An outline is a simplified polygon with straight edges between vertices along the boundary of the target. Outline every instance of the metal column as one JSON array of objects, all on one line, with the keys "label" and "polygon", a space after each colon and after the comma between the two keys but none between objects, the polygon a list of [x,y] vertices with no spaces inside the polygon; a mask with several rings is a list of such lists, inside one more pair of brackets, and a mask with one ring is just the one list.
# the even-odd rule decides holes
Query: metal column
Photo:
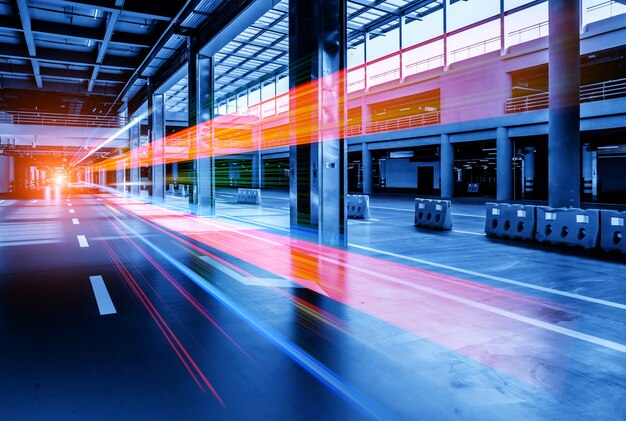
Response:
[{"label": "metal column", "polygon": [[152,203],[165,203],[165,184],[165,113],[164,94],[158,94],[154,93],[152,97],[152,108],[150,118],[152,122],[151,126],[152,164]]},{"label": "metal column", "polygon": [[212,127],[213,109],[213,57],[204,56],[198,53],[197,45],[191,38],[189,44],[188,83],[188,91],[189,111],[188,122],[190,126],[195,127],[191,132],[190,158],[193,162],[192,185],[189,197],[190,211],[195,214],[202,216],[215,216],[215,160],[213,154],[213,131]]},{"label": "metal column", "polygon": [[581,164],[580,132],[580,2],[569,0],[549,0],[549,142],[548,147],[549,205],[553,207],[580,207]]},{"label": "metal column", "polygon": [[346,59],[346,2],[341,0],[289,0],[289,56],[291,141],[290,154],[290,225],[292,235],[305,237],[320,244],[343,247],[347,245],[347,225],[345,205],[347,170],[346,164],[347,152],[344,130],[346,116],[344,71]]},{"label": "metal column", "polygon": [[130,158],[130,178],[131,194],[137,197],[140,193],[140,153],[139,149],[140,139],[140,124],[134,124],[130,129],[129,143],[130,151],[129,150]]},{"label": "metal column", "polygon": [[512,160],[513,156],[512,143],[509,138],[507,128],[503,127],[498,127],[496,131],[497,157],[497,176],[496,174],[497,191],[496,198],[500,201],[507,201],[511,200],[513,195],[512,168]]},{"label": "metal column", "polygon": [[440,158],[441,162],[440,168],[441,186],[441,198],[450,198],[454,196],[454,148],[450,142],[450,138],[448,134],[441,134]]}]

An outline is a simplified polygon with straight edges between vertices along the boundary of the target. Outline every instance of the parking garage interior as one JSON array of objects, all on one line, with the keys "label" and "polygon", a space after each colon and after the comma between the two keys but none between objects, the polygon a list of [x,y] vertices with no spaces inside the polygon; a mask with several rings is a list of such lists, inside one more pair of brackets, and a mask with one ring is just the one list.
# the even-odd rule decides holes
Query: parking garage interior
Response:
[{"label": "parking garage interior", "polygon": [[[0,0],[0,372],[0,419],[452,419],[623,420],[626,416],[626,307],[624,221],[626,213],[626,1],[586,0],[119,0]],[[569,214],[574,219],[565,227],[556,222]]]}]

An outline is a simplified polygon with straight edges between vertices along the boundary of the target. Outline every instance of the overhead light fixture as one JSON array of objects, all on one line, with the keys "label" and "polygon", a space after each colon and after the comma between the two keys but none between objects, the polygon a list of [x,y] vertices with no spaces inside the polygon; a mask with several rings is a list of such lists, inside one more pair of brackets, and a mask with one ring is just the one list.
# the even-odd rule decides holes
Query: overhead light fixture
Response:
[{"label": "overhead light fixture", "polygon": [[611,145],[607,146],[600,146],[596,149],[618,149],[619,147],[619,145]]}]

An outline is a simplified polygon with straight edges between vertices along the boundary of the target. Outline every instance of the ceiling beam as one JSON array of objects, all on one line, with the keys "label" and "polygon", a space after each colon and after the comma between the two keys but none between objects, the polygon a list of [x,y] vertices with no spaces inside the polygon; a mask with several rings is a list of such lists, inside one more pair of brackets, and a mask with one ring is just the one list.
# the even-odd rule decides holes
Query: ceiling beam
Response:
[{"label": "ceiling beam", "polygon": [[[43,48],[39,48],[37,57],[38,61],[56,63],[68,65],[93,66],[95,58],[93,54],[66,50]],[[102,65],[104,67],[125,70],[135,70],[137,63],[134,58],[130,58],[114,56],[109,56],[104,59]],[[0,43],[0,57],[10,58],[24,60],[31,60],[28,51],[24,51],[23,47],[17,45]]]},{"label": "ceiling beam", "polygon": [[36,48],[34,38],[31,29],[31,20],[30,13],[27,2],[26,0],[17,0],[18,11],[23,29],[24,37],[30,58],[34,76],[37,86],[39,89],[43,88],[42,77],[41,79],[39,64],[37,60]]},{"label": "ceiling beam", "polygon": [[[86,71],[46,67],[41,65],[40,70],[41,76],[44,80],[48,78],[53,78],[58,79],[62,78],[80,81],[88,80],[90,77],[90,73]],[[32,71],[31,66],[2,63],[0,63],[0,73],[6,78],[11,78],[11,76],[16,76],[19,78],[22,76],[32,76]],[[128,79],[129,73],[108,73],[100,71],[98,81],[103,83],[118,84],[123,83]]]},{"label": "ceiling beam", "polygon": [[[116,25],[120,15],[119,11],[110,12],[105,23],[105,32],[102,41],[98,47],[98,53],[96,59],[96,64],[93,69],[91,77],[88,83],[88,92],[91,92],[97,79],[100,68],[111,40]],[[124,0],[115,0],[115,6],[121,8],[124,6]]]},{"label": "ceiling beam", "polygon": [[106,2],[93,0],[55,0],[54,3],[60,6],[71,6],[79,8],[91,8],[106,12],[123,12],[125,16],[146,19],[167,21],[171,21],[173,16],[167,13],[162,13],[161,10],[168,10],[168,3],[171,7],[172,2],[151,1],[147,2],[143,0],[136,1],[126,4],[124,8],[113,6],[110,1]]}]

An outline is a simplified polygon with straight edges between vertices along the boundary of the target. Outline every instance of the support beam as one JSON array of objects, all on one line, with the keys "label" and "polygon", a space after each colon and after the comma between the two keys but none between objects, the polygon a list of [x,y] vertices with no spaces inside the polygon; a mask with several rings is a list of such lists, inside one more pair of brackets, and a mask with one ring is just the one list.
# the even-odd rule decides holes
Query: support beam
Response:
[{"label": "support beam", "polygon": [[504,127],[498,127],[496,131],[497,157],[497,162],[496,187],[497,193],[496,197],[498,201],[510,201],[513,197],[512,166],[512,160],[513,156],[512,143],[508,136],[508,129]]},{"label": "support beam", "polygon": [[24,32],[24,36],[33,69],[34,78],[35,78],[37,86],[40,90],[43,86],[40,71],[39,64],[35,57],[37,57],[35,43],[31,27],[31,21],[30,12],[28,8],[27,0],[17,0],[18,10]]},{"label": "support beam", "polygon": [[[88,92],[91,92],[95,83],[107,50],[111,41],[114,30],[121,12],[120,10],[110,11],[105,24],[105,34],[98,48],[98,54],[96,60],[96,64],[93,69],[91,77],[88,84]],[[121,8],[124,6],[124,0],[115,0],[115,6]]]},{"label": "support beam", "polygon": [[347,170],[347,150],[344,129],[346,111],[345,96],[346,89],[343,74],[346,61],[346,2],[342,0],[315,0],[309,1],[289,0],[290,120],[293,146],[290,147],[290,224],[292,236],[302,236],[323,245],[343,247],[347,245],[347,223],[345,206]]},{"label": "support beam", "polygon": [[548,151],[549,205],[553,207],[580,207],[581,163],[580,134],[580,2],[568,0],[549,0],[549,134]]}]

